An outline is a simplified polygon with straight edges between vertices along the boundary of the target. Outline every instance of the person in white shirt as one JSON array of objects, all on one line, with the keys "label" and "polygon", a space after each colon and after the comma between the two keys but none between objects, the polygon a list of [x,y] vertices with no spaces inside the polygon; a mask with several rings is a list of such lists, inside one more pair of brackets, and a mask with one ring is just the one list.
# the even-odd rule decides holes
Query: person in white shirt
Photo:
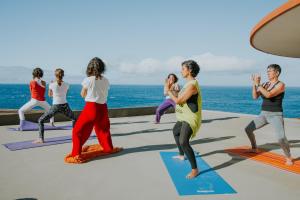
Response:
[{"label": "person in white shirt", "polygon": [[33,142],[36,143],[44,143],[44,122],[53,117],[54,117],[54,115],[58,113],[62,113],[63,114],[71,119],[72,119],[72,125],[74,126],[76,119],[75,115],[74,114],[68,104],[66,98],[69,87],[69,84],[63,81],[64,74],[64,70],[59,68],[55,70],[55,75],[56,79],[55,81],[50,83],[49,88],[48,95],[53,98],[53,104],[50,109],[50,110],[45,113],[40,117],[38,121],[39,127],[39,138]]},{"label": "person in white shirt", "polygon": [[103,76],[105,69],[105,65],[103,61],[95,56],[89,63],[87,67],[86,73],[87,77],[83,80],[82,85],[81,97],[85,98],[86,103],[73,129],[72,134],[72,138],[73,146],[71,154],[67,155],[65,158],[65,162],[70,163],[80,163],[84,162],[88,159],[92,159],[92,157],[83,156],[81,155],[83,146],[90,136],[94,128],[100,145],[93,145],[93,150],[101,151],[108,154],[118,152],[123,149],[118,147],[113,147],[110,131],[110,121],[109,121],[107,104],[106,104],[108,93],[109,87],[109,83],[108,79]]}]

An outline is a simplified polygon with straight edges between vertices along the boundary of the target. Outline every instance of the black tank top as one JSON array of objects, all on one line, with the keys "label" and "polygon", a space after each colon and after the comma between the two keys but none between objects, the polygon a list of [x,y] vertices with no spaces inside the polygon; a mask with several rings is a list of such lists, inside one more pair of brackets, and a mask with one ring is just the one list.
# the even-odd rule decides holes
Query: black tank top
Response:
[{"label": "black tank top", "polygon": [[[271,98],[267,98],[262,95],[261,95],[263,100],[262,107],[262,109],[260,109],[264,111],[275,112],[281,112],[283,111],[282,104],[283,99],[285,94],[285,92],[283,92],[279,94],[278,95]],[[272,88],[267,91],[270,91],[275,88],[275,86],[281,81],[278,81]]]},{"label": "black tank top", "polygon": [[186,101],[186,102],[190,110],[194,113],[196,113],[198,110],[198,99],[197,101],[198,97],[198,93],[193,95]]}]

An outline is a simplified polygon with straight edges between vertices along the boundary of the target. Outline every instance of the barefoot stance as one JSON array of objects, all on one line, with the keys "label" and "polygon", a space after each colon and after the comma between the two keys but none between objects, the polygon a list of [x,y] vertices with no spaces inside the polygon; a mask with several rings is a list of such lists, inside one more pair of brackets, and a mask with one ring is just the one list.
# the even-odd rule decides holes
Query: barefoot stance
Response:
[{"label": "barefoot stance", "polygon": [[259,153],[259,151],[256,147],[256,149],[250,148],[252,149],[248,149],[244,152],[249,153]]},{"label": "barefoot stance", "polygon": [[292,158],[286,158],[285,166],[286,165],[290,166],[293,165],[293,161]]},{"label": "barefoot stance", "polygon": [[39,139],[34,140],[32,143],[36,144],[40,144],[45,142],[43,140],[39,138]]},{"label": "barefoot stance", "polygon": [[[286,158],[285,166],[286,165],[290,166],[293,165],[293,160],[290,156],[290,158]],[[257,149],[248,149],[244,152],[249,153],[257,153],[255,154],[259,153],[259,150]]]},{"label": "barefoot stance", "polygon": [[198,169],[192,169],[192,171],[185,177],[188,179],[192,179],[198,176],[199,174],[199,173]]},{"label": "barefoot stance", "polygon": [[171,157],[174,159],[178,159],[183,161],[184,159],[185,161],[185,156],[179,155]]}]

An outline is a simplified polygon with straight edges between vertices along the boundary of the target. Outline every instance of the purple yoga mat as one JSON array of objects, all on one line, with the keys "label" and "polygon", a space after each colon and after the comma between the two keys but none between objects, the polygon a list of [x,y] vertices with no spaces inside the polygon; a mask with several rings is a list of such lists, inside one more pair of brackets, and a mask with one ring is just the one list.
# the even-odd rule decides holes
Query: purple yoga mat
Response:
[{"label": "purple yoga mat", "polygon": [[[33,148],[45,146],[47,146],[59,144],[68,143],[72,142],[72,137],[70,136],[59,136],[61,137],[57,137],[49,138],[45,139],[45,142],[40,144],[36,144],[32,143],[33,141],[33,140],[17,142],[10,143],[4,144],[3,145],[7,148],[12,151],[20,150],[24,149]],[[95,135],[91,135],[89,139],[95,139],[96,137]]]},{"label": "purple yoga mat", "polygon": [[[34,131],[39,130],[39,128],[37,123],[35,123],[28,121],[24,121],[23,128],[22,132],[23,131]],[[44,126],[44,130],[70,130],[72,129],[72,125],[55,126],[45,125]],[[8,128],[9,131],[20,131],[19,128]]]}]

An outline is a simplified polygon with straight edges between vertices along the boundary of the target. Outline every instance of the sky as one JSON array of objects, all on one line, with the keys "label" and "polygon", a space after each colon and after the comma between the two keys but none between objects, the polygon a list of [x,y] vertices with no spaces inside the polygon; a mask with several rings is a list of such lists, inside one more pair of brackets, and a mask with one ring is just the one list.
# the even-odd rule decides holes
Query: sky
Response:
[{"label": "sky", "polygon": [[[135,0],[79,1],[53,0],[49,1],[29,0],[24,1],[10,0],[0,0],[0,67],[7,69],[21,67],[31,69],[38,66],[45,70],[53,71],[58,67],[65,69],[66,76],[83,76],[87,65],[90,59],[97,56],[105,61],[107,68],[105,75],[113,84],[161,85],[168,73],[176,73],[183,83],[180,73],[181,62],[188,59],[195,59],[202,69],[198,77],[201,85],[236,86],[245,86],[251,84],[250,77],[251,73],[260,73],[266,80],[266,67],[273,62],[279,64],[284,68],[280,79],[290,86],[300,86],[300,82],[298,79],[300,59],[283,57],[271,55],[255,50],[250,44],[249,40],[251,30],[263,17],[286,1],[282,0],[263,1],[259,0],[245,0],[241,1],[233,0],[212,1],[206,0]],[[22,74],[25,83],[31,75],[29,70],[28,74]],[[0,82],[5,82],[5,78],[0,75]],[[11,80],[18,75],[13,71]]]}]

